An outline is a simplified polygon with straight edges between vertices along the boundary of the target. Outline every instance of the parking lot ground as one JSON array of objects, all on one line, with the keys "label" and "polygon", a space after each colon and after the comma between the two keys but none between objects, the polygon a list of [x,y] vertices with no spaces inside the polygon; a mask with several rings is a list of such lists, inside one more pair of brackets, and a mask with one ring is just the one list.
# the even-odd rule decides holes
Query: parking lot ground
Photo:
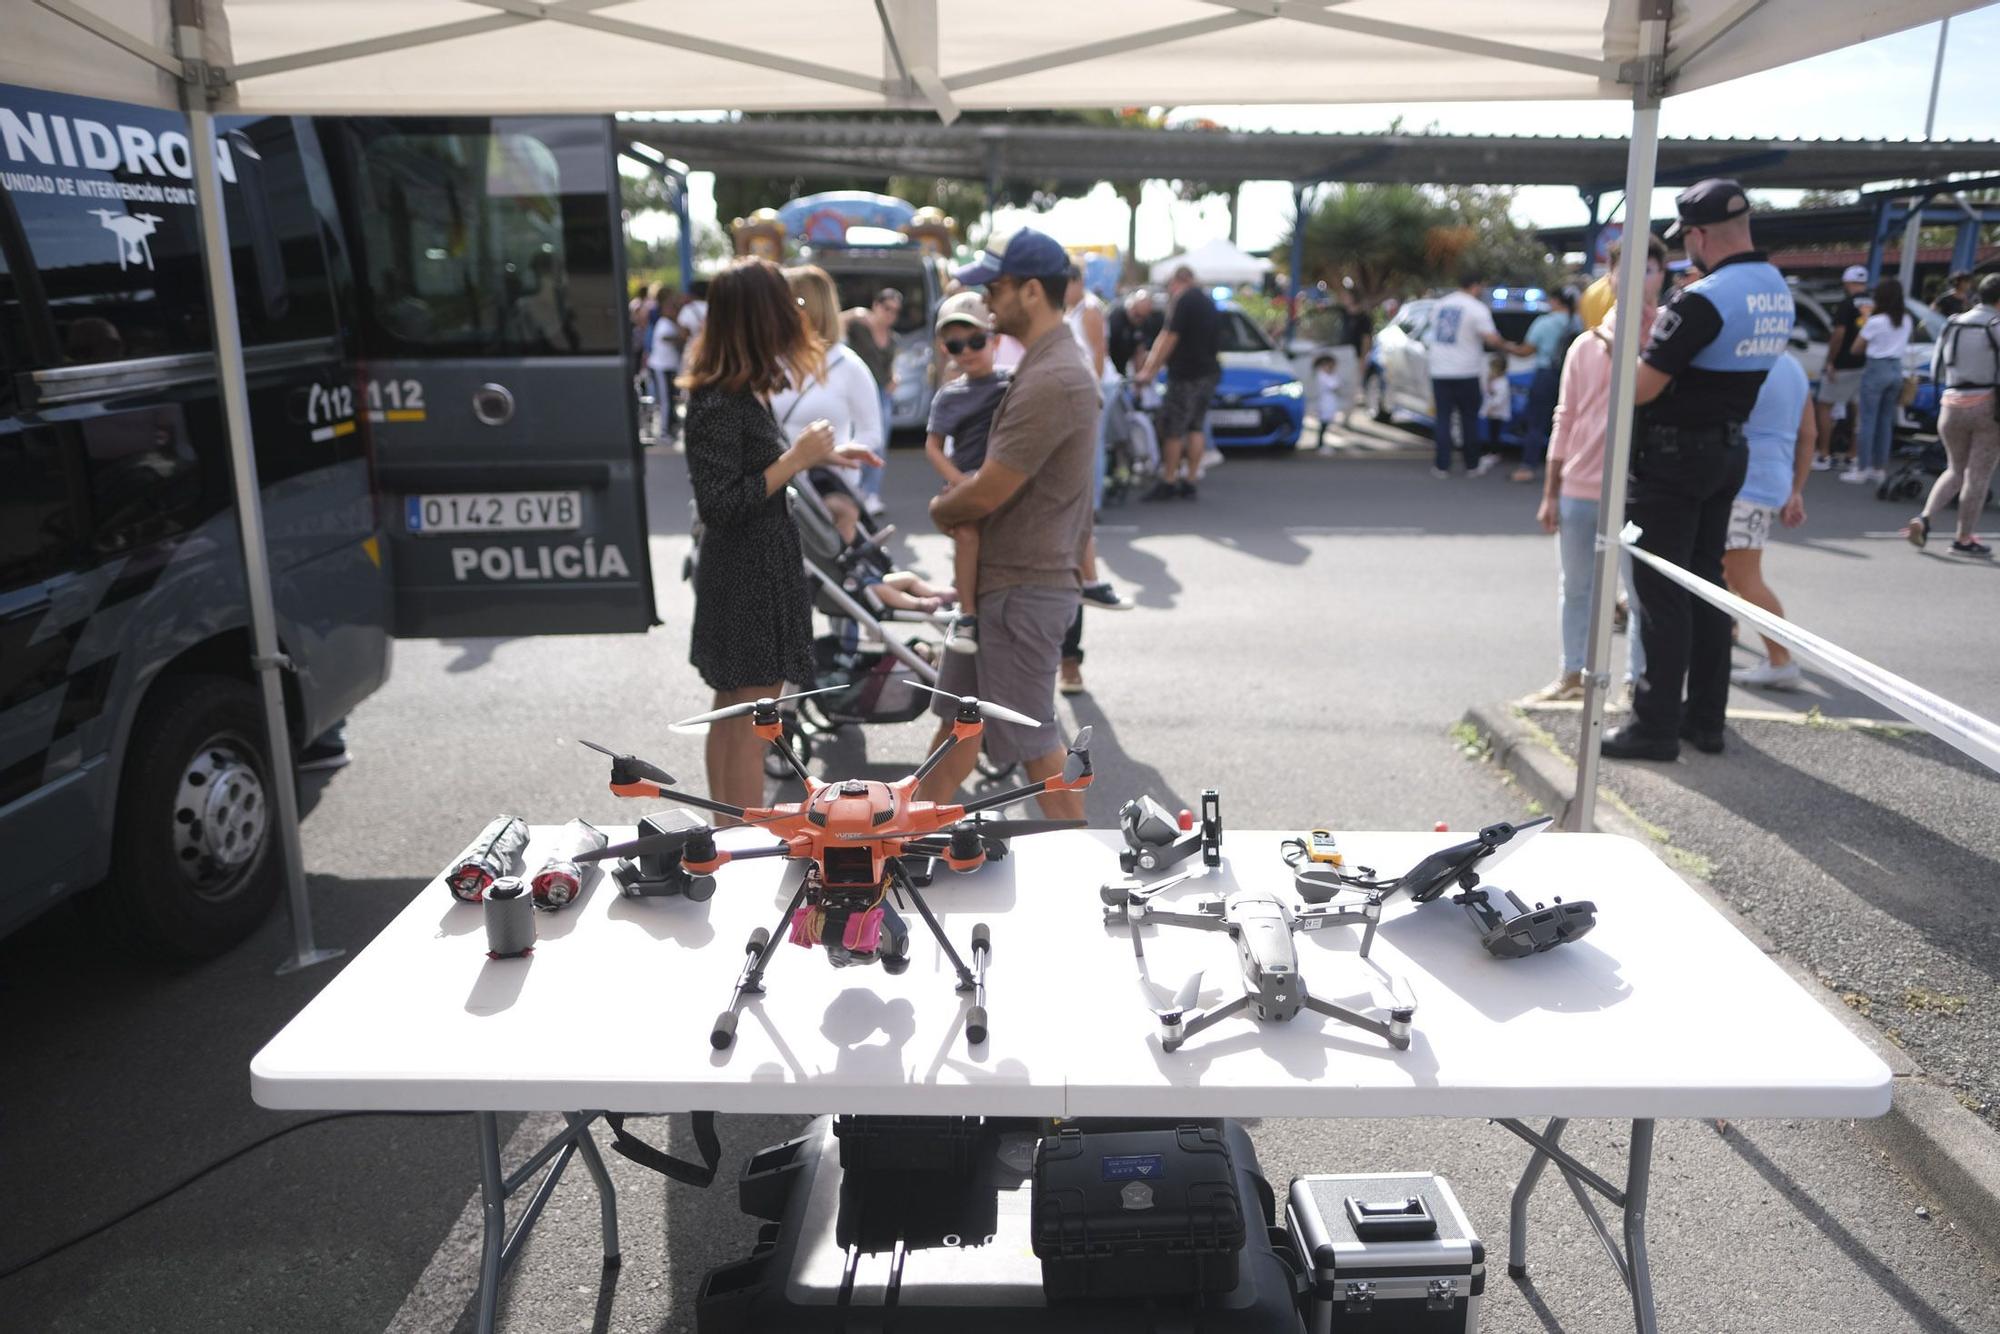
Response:
[{"label": "parking lot ground", "polygon": [[[1099,559],[1139,609],[1087,617],[1087,694],[1062,703],[1063,725],[1096,724],[1099,780],[1087,802],[1093,824],[1143,790],[1178,805],[1217,785],[1227,822],[1245,827],[1460,828],[1527,813],[1527,797],[1450,737],[1471,702],[1516,696],[1551,675],[1555,628],[1553,543],[1533,528],[1530,489],[1493,477],[1435,482],[1419,459],[1233,455],[1192,504],[1131,505],[1105,515]],[[321,940],[355,951],[495,811],[609,822],[629,817],[576,737],[624,743],[680,772],[700,773],[700,742],[663,726],[707,702],[685,664],[690,595],[678,578],[688,495],[678,458],[656,450],[648,476],[662,627],[647,636],[402,643],[392,681],[351,720],[354,765],[313,783],[304,833]],[[466,1117],[350,1119],[291,1133],[71,1252],[0,1283],[8,1325],[40,1331],[439,1330],[466,1323],[463,1214],[478,1179]],[[248,1059],[341,965],[274,978],[287,935],[281,917],[228,957],[178,974],[148,973],[109,958],[64,914],[0,944],[0,988],[16,1018],[0,1063],[10,1135],[0,1154],[11,1206],[0,1219],[1,1269],[297,1118],[257,1110],[248,1098]],[[1848,1123],[1673,1124],[1662,1124],[1651,1228],[1666,1330],[1996,1331],[2000,1273]],[[1988,715],[1999,710],[2000,617],[1954,616],[1950,636],[1910,634],[1912,610],[1938,617],[1988,573],[1936,565],[1873,533],[1894,528],[1889,510],[1818,478],[1813,523],[1767,558],[1774,581],[1802,622]],[[628,1257],[610,1285],[599,1281],[595,1207],[585,1175],[567,1177],[507,1291],[508,1329],[687,1329],[701,1272],[743,1253],[753,1232],[728,1189],[669,1188],[614,1156]],[[1483,1122],[1263,1122],[1254,1132],[1267,1173],[1431,1167],[1452,1176],[1496,1257],[1504,1247],[1506,1193],[1527,1149]],[[1595,1331],[1628,1328],[1616,1282],[1572,1202],[1551,1185],[1538,1201],[1532,1291],[1494,1274],[1485,1329]],[[923,530],[921,503],[932,487],[920,454],[896,450],[886,488],[906,559],[934,572],[948,568],[944,540]],[[899,769],[916,758],[928,728],[921,722],[849,733],[827,744],[824,763],[844,773]],[[1940,841],[1919,863],[1935,876],[1979,871],[1991,844],[1965,835],[1976,809],[1955,818],[1898,822],[1895,838]],[[1717,846],[1711,859],[1742,857],[1747,879],[1808,925],[1828,892],[1780,873],[1791,860]],[[1926,969],[1963,961],[1942,924],[1903,904],[1896,919]],[[723,1124],[728,1157],[791,1134],[796,1122],[734,1117]],[[1611,1165],[1622,1126],[1594,1121],[1573,1132],[1600,1165]],[[628,1025],[634,1042],[663,1041],[678,1016],[577,1016]],[[1840,805],[1825,825],[1858,853],[1884,862],[1881,840],[1844,836],[1863,816]],[[1868,798],[1837,772],[1824,774],[1810,799]],[[1764,769],[1771,783],[1823,772],[1804,757]]]}]

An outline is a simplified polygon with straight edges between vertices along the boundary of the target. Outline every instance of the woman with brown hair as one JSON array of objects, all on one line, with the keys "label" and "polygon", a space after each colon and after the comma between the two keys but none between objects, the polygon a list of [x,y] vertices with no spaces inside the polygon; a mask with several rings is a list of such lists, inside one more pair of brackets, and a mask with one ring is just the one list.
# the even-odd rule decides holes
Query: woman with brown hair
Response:
[{"label": "woman with brown hair", "polygon": [[[823,418],[799,426],[789,447],[771,408],[771,397],[821,372],[825,352],[778,267],[765,259],[742,259],[715,277],[710,286],[708,322],[694,345],[682,386],[689,391],[685,419],[685,452],[702,535],[689,659],[713,691],[715,708],[781,694],[786,681],[811,684],[814,674],[810,601],[798,535],[783,493],[793,477],[817,465],[850,465],[875,458],[865,445],[837,443],[834,428]],[[705,748],[709,790],[716,799],[745,807],[763,804],[762,746],[747,715],[711,724]]]}]

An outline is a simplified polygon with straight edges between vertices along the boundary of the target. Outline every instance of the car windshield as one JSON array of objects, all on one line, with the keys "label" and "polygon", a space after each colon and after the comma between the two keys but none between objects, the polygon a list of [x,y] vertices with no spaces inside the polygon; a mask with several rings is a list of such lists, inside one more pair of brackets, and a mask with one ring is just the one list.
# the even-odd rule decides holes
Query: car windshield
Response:
[{"label": "car windshield", "polygon": [[1223,312],[1219,332],[1218,352],[1258,352],[1271,350],[1273,345],[1270,339],[1241,311],[1229,310]]},{"label": "car windshield", "polygon": [[930,316],[922,274],[909,268],[834,267],[822,261],[836,285],[841,310],[870,307],[879,291],[891,287],[902,294],[902,304],[895,327],[898,333],[907,333],[927,327]]}]

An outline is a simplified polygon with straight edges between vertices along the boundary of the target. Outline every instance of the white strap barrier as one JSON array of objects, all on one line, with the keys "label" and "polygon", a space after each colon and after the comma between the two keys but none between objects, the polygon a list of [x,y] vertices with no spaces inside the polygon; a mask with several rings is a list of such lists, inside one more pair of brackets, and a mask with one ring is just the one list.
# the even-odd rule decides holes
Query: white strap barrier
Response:
[{"label": "white strap barrier", "polygon": [[2000,772],[2000,725],[1973,713],[1878,666],[1635,545],[1641,529],[1629,522],[1621,531],[1620,540],[1630,555],[1707,601],[1726,610],[1770,638],[1783,643],[1823,671],[1873,699],[1996,772]]}]

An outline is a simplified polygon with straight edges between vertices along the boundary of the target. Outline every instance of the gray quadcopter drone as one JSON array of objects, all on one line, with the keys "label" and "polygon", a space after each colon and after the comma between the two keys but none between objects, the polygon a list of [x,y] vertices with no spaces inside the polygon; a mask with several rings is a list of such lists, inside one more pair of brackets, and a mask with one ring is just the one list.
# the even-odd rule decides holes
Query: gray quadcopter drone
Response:
[{"label": "gray quadcopter drone", "polygon": [[[1260,1020],[1285,1023],[1304,1008],[1378,1035],[1399,1051],[1409,1048],[1416,1002],[1400,978],[1393,981],[1394,996],[1384,1021],[1312,996],[1300,968],[1294,933],[1347,924],[1364,923],[1363,958],[1380,916],[1380,900],[1353,906],[1329,904],[1295,908],[1282,893],[1263,889],[1240,889],[1224,897],[1199,899],[1192,912],[1155,908],[1151,901],[1159,892],[1187,878],[1183,875],[1147,885],[1128,880],[1107,884],[1100,889],[1107,924],[1125,921],[1141,968],[1140,985],[1162,1026],[1162,1046],[1170,1053],[1208,1027],[1247,1010]],[[1192,1013],[1203,974],[1198,972],[1168,999],[1146,978],[1140,927],[1147,922],[1227,933],[1235,943],[1245,992],[1237,998],[1205,1012]]]}]

